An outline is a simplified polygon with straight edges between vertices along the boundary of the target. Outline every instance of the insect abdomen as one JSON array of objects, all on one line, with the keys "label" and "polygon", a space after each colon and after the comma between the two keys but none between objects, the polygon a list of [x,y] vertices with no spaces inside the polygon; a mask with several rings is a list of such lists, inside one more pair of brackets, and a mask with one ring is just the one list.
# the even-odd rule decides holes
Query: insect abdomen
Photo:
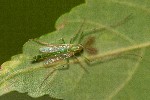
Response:
[{"label": "insect abdomen", "polygon": [[43,53],[47,53],[60,52],[60,53],[67,52],[67,51],[70,47],[70,45],[68,44],[64,44],[60,45],[53,46],[43,47],[38,50]]}]

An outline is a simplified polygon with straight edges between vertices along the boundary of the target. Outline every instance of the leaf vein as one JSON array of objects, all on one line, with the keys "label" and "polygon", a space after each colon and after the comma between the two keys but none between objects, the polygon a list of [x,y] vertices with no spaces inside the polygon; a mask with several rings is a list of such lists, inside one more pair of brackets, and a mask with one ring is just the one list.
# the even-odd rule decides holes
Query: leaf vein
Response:
[{"label": "leaf vein", "polygon": [[[114,97],[127,85],[132,79],[134,75],[139,67],[139,65],[142,60],[140,57],[135,65],[134,70],[133,68],[132,72],[130,72],[129,71],[128,76],[124,82],[119,86],[117,86],[119,87],[115,89],[117,90],[115,90],[108,96],[106,96],[105,100],[110,100]],[[139,55],[143,56],[145,52],[145,49],[143,49],[142,51],[141,49],[141,54]]]},{"label": "leaf vein", "polygon": [[126,1],[122,2],[117,0],[108,0],[115,3],[119,3],[120,4],[125,5],[136,8],[140,9],[149,13],[150,13],[150,9],[149,9],[144,6],[134,4],[130,2],[124,2]]}]

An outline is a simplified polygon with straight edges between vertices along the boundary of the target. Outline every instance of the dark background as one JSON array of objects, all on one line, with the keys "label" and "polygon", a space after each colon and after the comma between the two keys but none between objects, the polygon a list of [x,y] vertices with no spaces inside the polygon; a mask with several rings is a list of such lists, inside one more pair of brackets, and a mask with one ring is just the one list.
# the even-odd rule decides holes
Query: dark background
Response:
[{"label": "dark background", "polygon": [[[11,56],[21,53],[23,44],[29,40],[29,39],[38,37],[44,34],[49,33],[55,30],[54,26],[57,19],[63,14],[70,11],[71,9],[72,8],[82,3],[84,3],[84,0],[0,0],[0,65],[4,62],[8,60],[10,60]],[[28,96],[27,97],[27,93],[23,94],[20,94],[16,92],[12,92],[12,93],[7,94],[0,97],[0,100],[13,100],[14,97],[14,100],[50,100],[48,96],[41,97],[37,99],[33,99]]]}]

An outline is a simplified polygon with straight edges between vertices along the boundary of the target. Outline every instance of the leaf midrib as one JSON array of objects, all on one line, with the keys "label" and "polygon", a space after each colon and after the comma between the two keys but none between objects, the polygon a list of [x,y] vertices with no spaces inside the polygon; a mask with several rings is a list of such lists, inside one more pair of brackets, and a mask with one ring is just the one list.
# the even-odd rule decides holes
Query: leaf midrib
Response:
[{"label": "leaf midrib", "polygon": [[[150,46],[150,42],[146,42],[148,43],[138,44],[140,45],[134,45],[124,48],[117,49],[112,51],[109,51],[105,53],[95,56],[89,57],[88,59],[92,61],[95,61],[95,59],[100,59],[96,61],[104,60],[108,60],[104,58],[117,56],[126,52],[132,51],[133,50],[145,48]],[[16,75],[18,74],[25,73],[35,70],[39,70],[43,68],[45,68],[41,65],[42,66],[38,65],[40,67],[34,67],[36,66],[30,67],[30,66],[24,69],[22,69],[11,74],[12,75],[5,76],[7,77],[3,79],[0,83],[1,86],[6,81],[10,79]],[[65,65],[66,65],[66,62],[64,61],[60,62],[59,64]],[[76,61],[71,61],[70,64],[76,63]],[[57,66],[58,64],[58,63],[54,64],[51,65],[53,66]],[[81,59],[80,62],[84,62],[84,59]]]}]

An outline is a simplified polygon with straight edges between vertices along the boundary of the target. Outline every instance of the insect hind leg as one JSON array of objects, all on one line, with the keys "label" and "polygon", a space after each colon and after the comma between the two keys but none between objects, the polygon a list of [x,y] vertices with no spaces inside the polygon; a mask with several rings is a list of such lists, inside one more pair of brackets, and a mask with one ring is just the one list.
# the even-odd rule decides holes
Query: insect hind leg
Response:
[{"label": "insect hind leg", "polygon": [[[45,42],[40,41],[36,39],[30,39],[30,40],[35,42],[41,45],[49,46],[52,45],[52,44]],[[61,39],[62,43],[60,44],[65,44],[65,40],[62,38],[57,41],[60,41]]]},{"label": "insect hind leg", "polygon": [[[67,64],[66,68],[65,66],[60,66],[62,67],[58,66],[57,68],[53,68],[53,70],[49,73],[48,74],[44,80],[42,82],[40,86],[40,89],[44,83],[55,71],[60,70],[64,70],[69,69],[70,65],[69,63],[69,59],[66,59],[67,63]],[[49,68],[50,67],[45,67],[45,68]],[[48,64],[46,65],[48,66]]]},{"label": "insect hind leg", "polygon": [[44,45],[51,45],[51,44],[44,42],[40,41],[36,39],[29,39],[39,44]]},{"label": "insect hind leg", "polygon": [[45,79],[44,79],[40,85],[39,89],[40,88],[41,88],[45,81],[57,70],[53,68],[53,70],[49,73],[48,74]]},{"label": "insect hind leg", "polygon": [[81,67],[85,72],[89,73],[87,69],[82,65],[78,58],[74,55],[74,57],[77,61]]}]

